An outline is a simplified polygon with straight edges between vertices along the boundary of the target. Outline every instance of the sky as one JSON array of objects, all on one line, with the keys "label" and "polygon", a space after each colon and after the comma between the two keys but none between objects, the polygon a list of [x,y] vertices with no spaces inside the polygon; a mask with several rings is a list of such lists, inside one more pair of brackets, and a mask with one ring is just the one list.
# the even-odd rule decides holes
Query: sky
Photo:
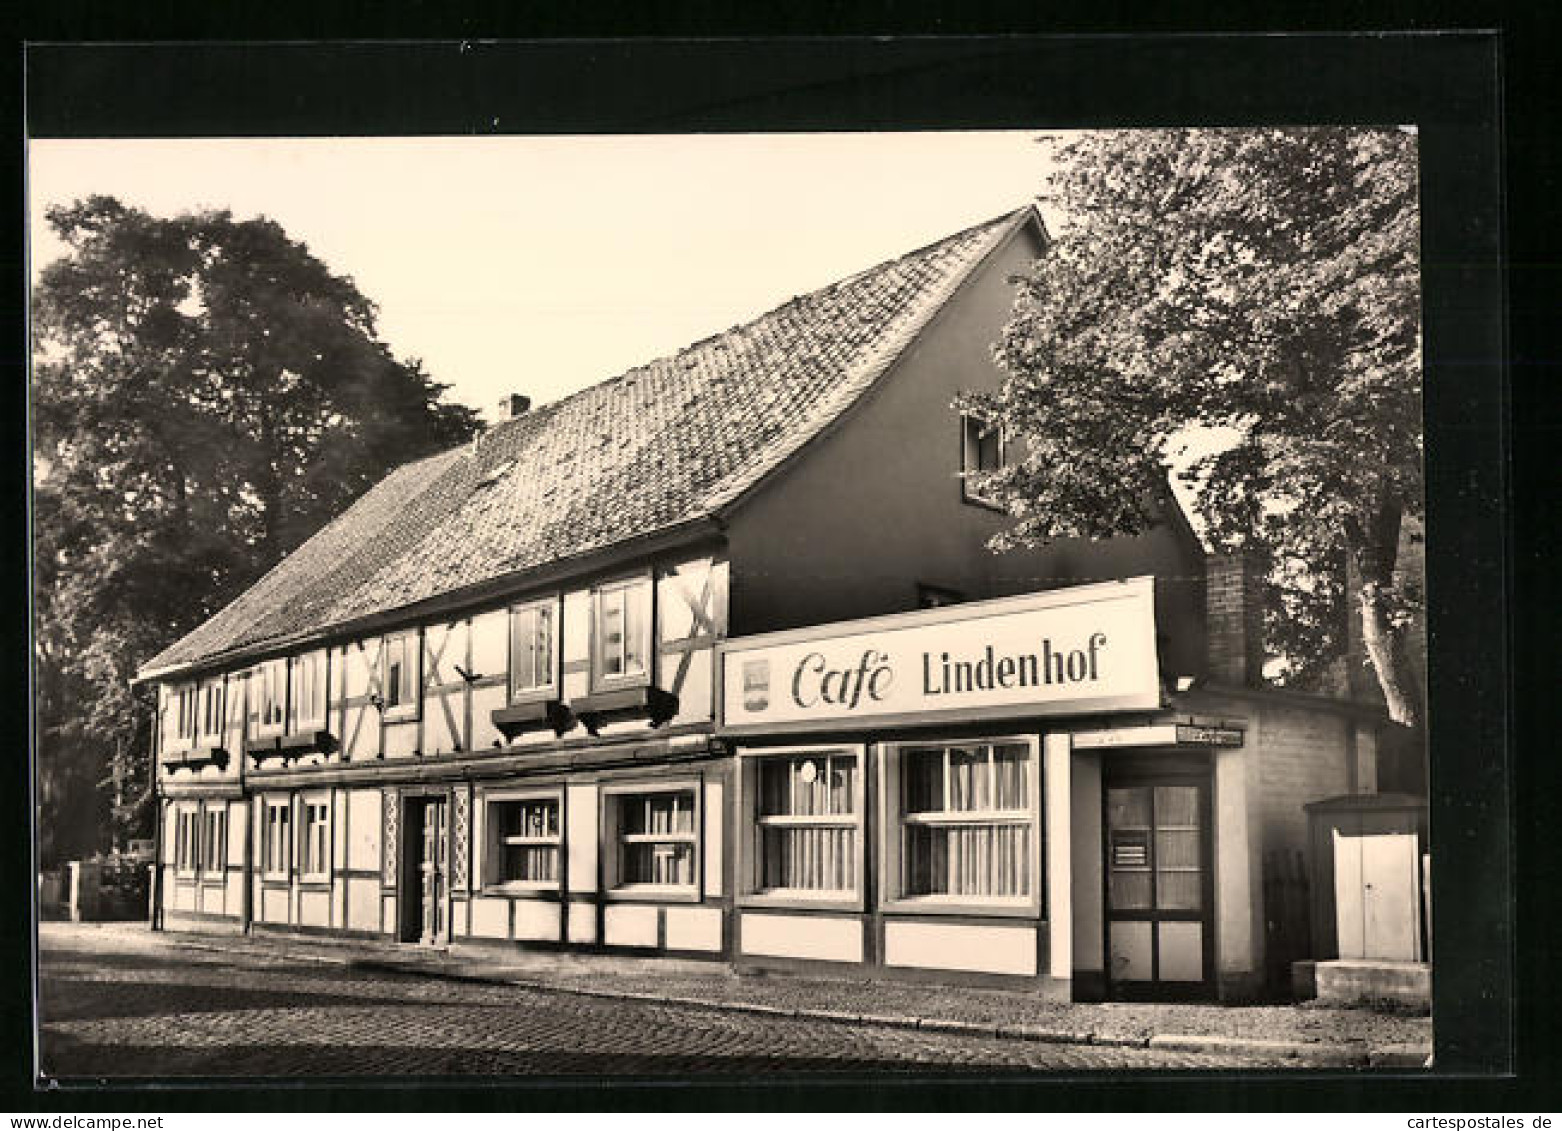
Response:
[{"label": "sky", "polygon": [[434,379],[451,386],[448,396],[494,416],[494,405],[514,391],[543,404],[752,318],[782,302],[1030,202],[1043,187],[1048,161],[1034,131],[852,134],[270,139],[42,140],[28,144],[30,268],[33,273],[65,250],[43,220],[46,206],[103,193],[162,216],[206,208],[270,217],[379,306],[379,333],[399,358],[420,358]]}]

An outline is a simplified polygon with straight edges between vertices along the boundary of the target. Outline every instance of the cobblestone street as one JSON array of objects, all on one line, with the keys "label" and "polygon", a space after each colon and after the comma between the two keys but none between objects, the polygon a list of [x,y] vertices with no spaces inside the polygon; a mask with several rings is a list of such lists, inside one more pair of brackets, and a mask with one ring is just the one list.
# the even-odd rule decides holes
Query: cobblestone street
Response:
[{"label": "cobblestone street", "polygon": [[1036,1071],[1082,1073],[1117,1070],[1264,1068],[1286,1064],[1156,1049],[1055,1044],[577,996],[512,986],[476,984],[249,954],[225,955],[178,949],[157,936],[44,934],[41,955],[42,1068],[45,1075],[60,1078],[246,1076],[698,1074],[953,1072],[1001,1075]]}]

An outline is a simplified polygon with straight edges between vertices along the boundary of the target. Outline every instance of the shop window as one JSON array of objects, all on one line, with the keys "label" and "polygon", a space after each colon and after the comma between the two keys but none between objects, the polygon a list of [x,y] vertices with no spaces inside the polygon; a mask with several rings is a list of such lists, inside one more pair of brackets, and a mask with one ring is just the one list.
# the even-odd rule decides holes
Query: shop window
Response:
[{"label": "shop window", "polygon": [[257,706],[257,729],[262,734],[280,732],[283,726],[286,705],[287,662],[284,658],[262,663],[256,670]]},{"label": "shop window", "polygon": [[650,576],[645,576],[604,585],[593,591],[593,686],[597,687],[644,682],[647,677],[651,647],[651,626],[652,586]]},{"label": "shop window", "polygon": [[557,889],[560,877],[561,797],[558,791],[546,794],[509,795],[488,798],[485,819],[486,838],[484,868],[485,882],[491,886],[507,886],[540,889]]},{"label": "shop window", "polygon": [[887,884],[893,900],[1023,907],[1036,905],[1041,891],[1037,745],[1028,739],[1008,741],[906,745],[890,748],[888,795],[895,821],[887,842]]},{"label": "shop window", "polygon": [[289,799],[269,800],[265,803],[262,846],[263,876],[272,879],[288,879],[291,867],[292,838],[291,803]]},{"label": "shop window", "polygon": [[210,877],[220,877],[224,874],[227,852],[226,833],[227,813],[225,804],[217,804],[204,808],[202,820],[202,842],[200,850],[201,872]]},{"label": "shop window", "polygon": [[545,693],[552,693],[556,687],[558,647],[556,601],[551,599],[512,608],[510,615],[510,700],[539,698]]},{"label": "shop window", "polygon": [[420,635],[415,631],[385,638],[383,645],[382,666],[382,694],[384,718],[399,719],[416,717],[419,707],[418,687],[420,682],[421,656]]},{"label": "shop window", "polygon": [[1001,427],[971,415],[962,415],[962,487],[964,500],[990,506],[999,506],[997,499],[982,489],[982,476],[1000,470],[1005,466],[1005,440]]},{"label": "shop window", "polygon": [[195,876],[200,864],[199,822],[200,818],[199,809],[194,806],[181,806],[176,811],[174,857],[176,872],[181,875]]},{"label": "shop window", "polygon": [[825,748],[746,755],[741,765],[747,810],[753,819],[752,860],[747,870],[747,889],[751,894],[777,898],[818,899],[853,899],[860,893],[862,784],[862,758],[855,748]]},{"label": "shop window", "polygon": [[632,792],[614,792],[606,795],[608,823],[612,839],[609,882],[610,888],[656,894],[692,895],[697,893],[698,827],[697,790],[692,784],[681,786],[660,786]]},{"label": "shop window", "polygon": [[291,729],[296,732],[324,729],[327,707],[327,689],[328,667],[327,654],[323,651],[315,651],[293,657],[291,661],[292,670],[289,688],[289,716]]},{"label": "shop window", "polygon": [[208,740],[214,745],[221,743],[223,724],[223,685],[220,679],[206,680],[201,686],[200,705],[200,734],[203,740]]}]

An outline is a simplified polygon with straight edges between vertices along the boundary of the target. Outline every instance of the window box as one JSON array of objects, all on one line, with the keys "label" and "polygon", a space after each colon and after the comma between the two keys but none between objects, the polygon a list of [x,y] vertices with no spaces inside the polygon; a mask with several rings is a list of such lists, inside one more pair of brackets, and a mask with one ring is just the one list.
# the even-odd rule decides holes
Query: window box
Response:
[{"label": "window box", "polygon": [[653,728],[662,726],[676,716],[679,708],[679,697],[647,683],[641,686],[596,692],[573,701],[570,706],[581,722],[594,737],[607,722],[646,717]]},{"label": "window box", "polygon": [[320,729],[286,735],[275,741],[275,753],[285,758],[294,757],[311,752],[330,753],[336,748],[336,741],[330,732]]},{"label": "window box", "polygon": [[529,731],[551,728],[557,736],[561,736],[575,725],[577,719],[569,706],[556,699],[548,699],[516,704],[491,711],[491,718],[495,727],[509,740]]},{"label": "window box", "polygon": [[1039,744],[1033,737],[1019,737],[948,742],[906,742],[886,745],[882,763],[883,857],[880,887],[885,911],[913,913],[971,913],[1032,916],[1041,912],[1043,890]]},{"label": "window box", "polygon": [[194,772],[211,765],[219,769],[226,769],[229,762],[228,752],[222,746],[213,746],[208,748],[185,751],[174,757],[165,760],[165,765],[170,773],[182,769],[189,769]]},{"label": "window box", "polygon": [[563,864],[562,856],[563,800],[562,789],[484,794],[484,835],[481,871],[484,890],[520,893],[557,893],[560,889]]},{"label": "window box", "polygon": [[702,872],[700,783],[696,780],[604,786],[605,879],[609,897],[697,902],[700,897]]},{"label": "window box", "polygon": [[739,758],[739,784],[744,825],[739,837],[739,901],[742,905],[863,909],[863,819],[865,763],[862,746],[817,746],[744,751]]},{"label": "window box", "polygon": [[281,739],[279,735],[269,737],[258,737],[246,739],[244,743],[244,752],[248,755],[258,764],[274,757],[280,758],[286,756],[281,748]]}]

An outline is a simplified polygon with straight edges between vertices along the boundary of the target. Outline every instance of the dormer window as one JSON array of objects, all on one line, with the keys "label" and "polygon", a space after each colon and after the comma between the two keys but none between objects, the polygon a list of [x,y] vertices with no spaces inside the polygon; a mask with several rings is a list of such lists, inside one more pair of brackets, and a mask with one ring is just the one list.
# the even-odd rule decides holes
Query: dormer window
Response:
[{"label": "dormer window", "polygon": [[963,414],[961,418],[962,436],[962,492],[965,501],[998,508],[1002,504],[990,494],[983,492],[980,481],[984,475],[1003,469],[1006,461],[1006,442],[1001,425],[992,423],[970,414]]}]

